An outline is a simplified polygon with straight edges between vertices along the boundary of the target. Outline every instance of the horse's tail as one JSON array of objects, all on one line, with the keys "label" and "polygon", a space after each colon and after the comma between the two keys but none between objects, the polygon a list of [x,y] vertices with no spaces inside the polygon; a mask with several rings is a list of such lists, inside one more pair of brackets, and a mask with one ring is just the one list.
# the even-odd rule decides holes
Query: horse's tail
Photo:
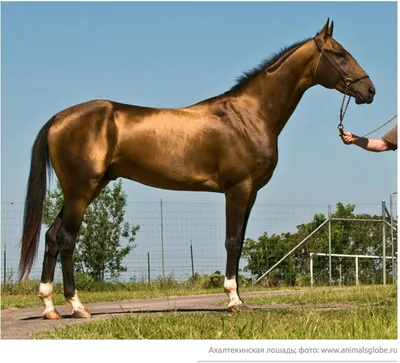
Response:
[{"label": "horse's tail", "polygon": [[54,115],[42,128],[39,132],[32,148],[31,161],[31,165],[27,188],[27,193],[25,203],[23,226],[23,231],[21,245],[21,251],[19,267],[19,280],[23,279],[25,275],[29,275],[37,253],[42,219],[43,207],[47,189],[46,174],[51,172],[51,163],[48,145],[48,132],[54,121]]}]

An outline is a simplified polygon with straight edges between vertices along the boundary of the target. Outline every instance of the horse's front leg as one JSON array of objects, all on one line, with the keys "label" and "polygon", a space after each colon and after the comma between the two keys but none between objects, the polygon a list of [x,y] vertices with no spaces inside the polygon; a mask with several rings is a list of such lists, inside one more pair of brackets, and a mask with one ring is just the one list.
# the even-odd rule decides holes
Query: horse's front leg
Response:
[{"label": "horse's front leg", "polygon": [[228,306],[228,310],[233,311],[237,311],[240,309],[246,308],[243,304],[243,300],[240,298],[238,288],[238,277],[239,263],[248,219],[257,194],[251,187],[251,183],[245,183],[236,186],[225,193],[226,199],[226,240],[225,245],[227,253],[226,273],[225,274],[224,289],[230,300]]}]

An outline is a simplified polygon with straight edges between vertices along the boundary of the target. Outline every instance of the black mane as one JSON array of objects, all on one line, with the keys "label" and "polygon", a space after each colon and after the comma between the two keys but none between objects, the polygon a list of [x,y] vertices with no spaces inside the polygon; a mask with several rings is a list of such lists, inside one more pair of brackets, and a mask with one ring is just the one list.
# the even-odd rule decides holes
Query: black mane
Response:
[{"label": "black mane", "polygon": [[268,58],[263,61],[257,66],[245,72],[236,79],[237,83],[228,91],[234,91],[240,88],[246,84],[252,79],[269,67],[273,64],[285,54],[290,51],[302,45],[308,41],[313,38],[309,38],[296,42],[289,46],[282,48],[278,53],[274,53]]}]

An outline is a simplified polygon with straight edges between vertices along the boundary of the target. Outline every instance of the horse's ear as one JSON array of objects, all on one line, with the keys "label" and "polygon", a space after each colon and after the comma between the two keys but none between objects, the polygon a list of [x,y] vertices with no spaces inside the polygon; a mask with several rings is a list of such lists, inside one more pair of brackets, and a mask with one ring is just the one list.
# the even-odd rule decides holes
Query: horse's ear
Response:
[{"label": "horse's ear", "polygon": [[332,37],[333,35],[334,22],[332,20],[330,27],[329,26],[328,36]]},{"label": "horse's ear", "polygon": [[[329,25],[329,17],[326,23],[319,33],[318,36],[323,37],[321,38],[326,39],[329,35],[330,30]],[[333,27],[332,25],[332,29],[333,31]]]}]

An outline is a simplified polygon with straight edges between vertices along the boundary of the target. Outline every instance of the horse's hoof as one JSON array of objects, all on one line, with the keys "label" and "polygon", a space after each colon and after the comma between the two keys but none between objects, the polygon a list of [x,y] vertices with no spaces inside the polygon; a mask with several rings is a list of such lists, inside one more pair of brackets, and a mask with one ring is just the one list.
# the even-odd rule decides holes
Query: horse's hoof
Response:
[{"label": "horse's hoof", "polygon": [[43,319],[54,320],[58,320],[63,318],[61,316],[56,309],[53,310],[49,311],[44,313],[43,318]]},{"label": "horse's hoof", "polygon": [[228,307],[228,311],[231,312],[235,312],[252,310],[251,307],[248,306],[244,304],[239,304],[237,305],[233,305]]},{"label": "horse's hoof", "polygon": [[72,313],[72,318],[81,319],[89,319],[91,318],[91,314],[84,308],[83,307],[76,310],[75,309]]}]

